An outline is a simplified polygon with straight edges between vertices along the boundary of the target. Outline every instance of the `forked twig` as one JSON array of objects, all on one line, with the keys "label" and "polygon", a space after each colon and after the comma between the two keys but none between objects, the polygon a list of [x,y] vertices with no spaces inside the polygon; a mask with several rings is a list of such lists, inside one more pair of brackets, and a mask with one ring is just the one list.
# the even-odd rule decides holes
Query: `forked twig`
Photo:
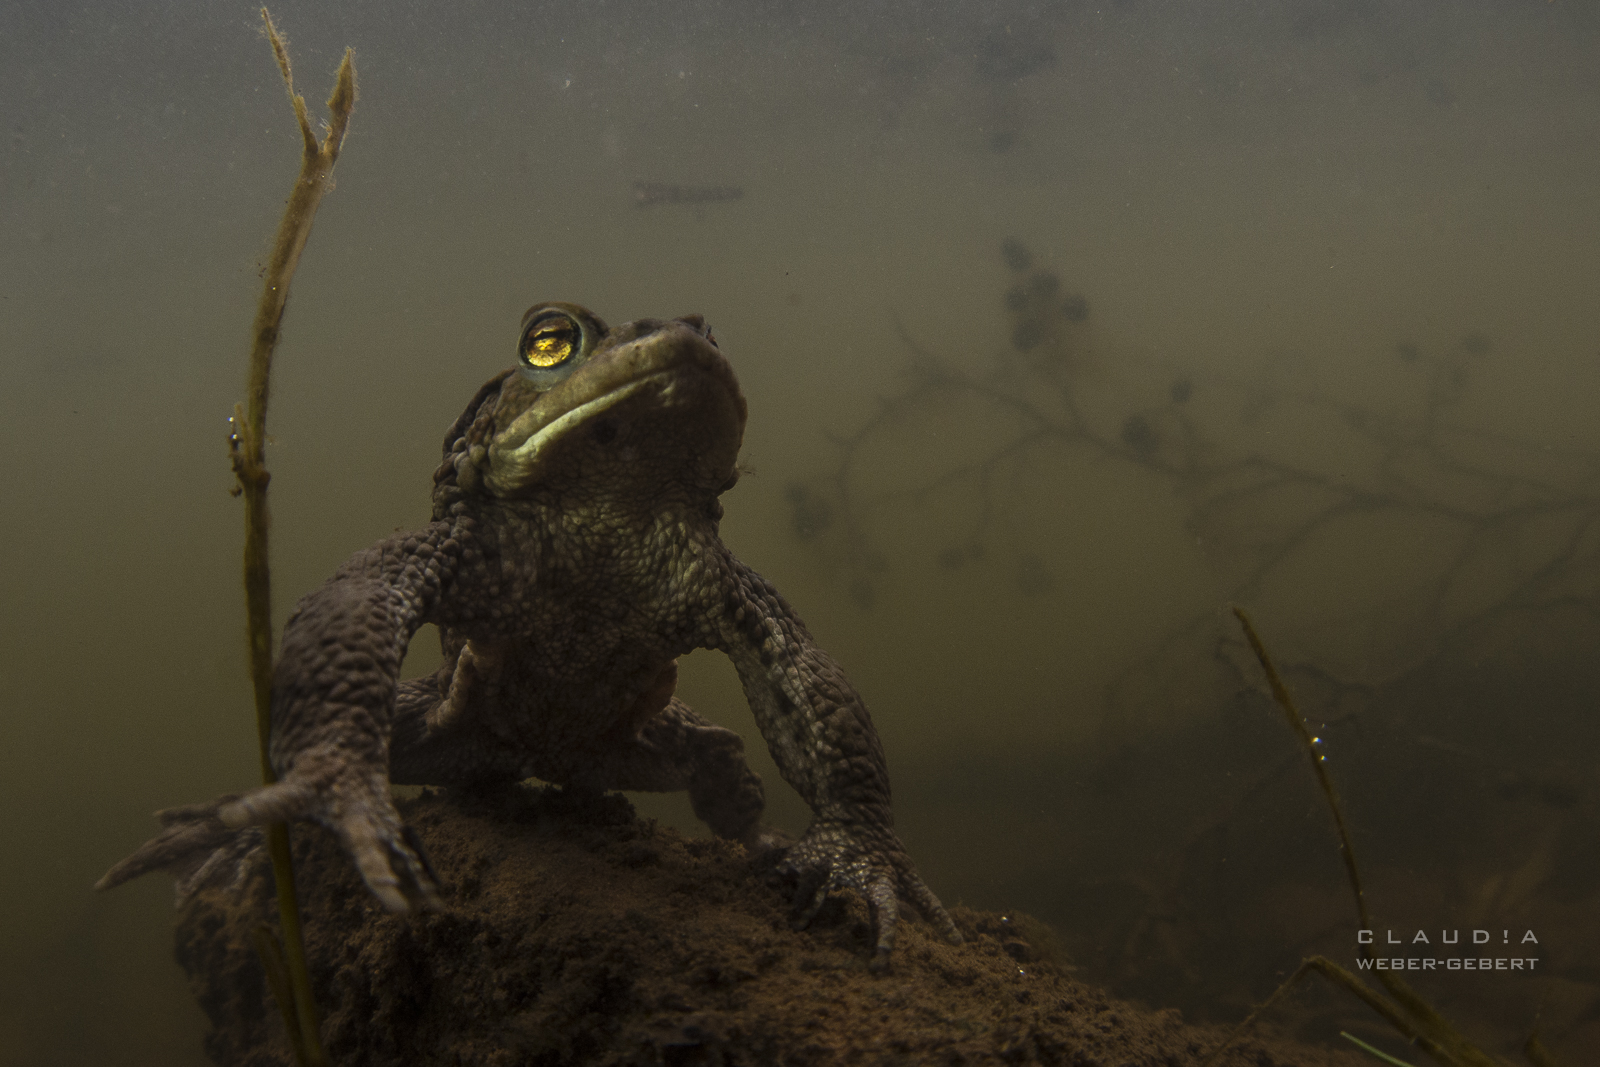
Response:
[{"label": "forked twig", "polygon": [[[341,148],[356,97],[353,51],[346,49],[328,105],[331,121],[320,144],[311,128],[304,98],[295,92],[287,50],[266,8],[261,9],[263,22],[304,138],[301,169],[277,230],[254,323],[247,405],[236,405],[230,448],[232,464],[245,505],[246,535],[244,569],[251,662],[263,779],[268,786],[277,780],[269,758],[272,656],[267,490],[270,477],[263,458],[272,356],[280,334],[290,283],[309,235],[319,202],[332,185],[332,172]],[[325,1067],[328,1061],[320,1043],[318,1016],[312,997],[294,883],[288,829],[282,822],[267,827],[284,941],[280,948],[263,927],[253,937],[284,1017],[297,1060],[308,1067]]]}]

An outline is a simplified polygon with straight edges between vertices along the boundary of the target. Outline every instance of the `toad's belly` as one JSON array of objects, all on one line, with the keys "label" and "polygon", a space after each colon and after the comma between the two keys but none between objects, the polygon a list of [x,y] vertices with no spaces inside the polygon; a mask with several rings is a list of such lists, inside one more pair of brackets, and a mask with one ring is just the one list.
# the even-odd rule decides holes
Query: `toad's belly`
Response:
[{"label": "toad's belly", "polygon": [[468,712],[504,742],[523,749],[543,762],[552,757],[564,763],[566,754],[616,746],[636,738],[645,724],[665,709],[675,692],[678,673],[676,658],[655,658],[618,664],[594,677],[570,677],[546,672],[499,652],[492,672],[482,670],[487,658],[475,642],[466,643],[460,662],[474,661],[479,674],[473,686],[481,691]]}]

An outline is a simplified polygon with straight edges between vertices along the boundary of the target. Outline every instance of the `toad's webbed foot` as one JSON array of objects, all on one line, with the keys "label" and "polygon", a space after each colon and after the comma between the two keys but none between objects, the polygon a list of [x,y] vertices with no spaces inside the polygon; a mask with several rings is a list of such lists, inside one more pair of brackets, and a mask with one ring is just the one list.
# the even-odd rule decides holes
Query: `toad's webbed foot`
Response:
[{"label": "toad's webbed foot", "polygon": [[437,879],[414,831],[403,822],[391,799],[387,777],[382,768],[373,769],[352,763],[339,751],[315,750],[298,754],[288,773],[279,782],[256,789],[218,808],[217,815],[227,827],[237,828],[298,819],[314,820],[334,833],[355,863],[371,891],[389,911],[402,912],[414,907],[431,908],[438,906]]},{"label": "toad's webbed foot", "polygon": [[164,829],[128,857],[116,864],[94,885],[96,890],[107,890],[154,870],[165,870],[175,877],[175,900],[180,906],[198,889],[212,883],[237,885],[248,869],[253,851],[261,845],[264,838],[258,828],[236,829],[228,826],[216,815],[220,807],[240,799],[236,794],[226,794],[207,804],[188,805],[166,809],[154,813]]},{"label": "toad's webbed foot", "polygon": [[962,938],[935,894],[924,884],[902,844],[888,827],[818,819],[778,865],[779,873],[797,879],[793,919],[796,930],[807,926],[823,906],[830,891],[841,888],[855,888],[867,901],[877,941],[870,968],[877,973],[888,968],[899,918],[899,898],[904,897],[953,944],[960,944]]}]

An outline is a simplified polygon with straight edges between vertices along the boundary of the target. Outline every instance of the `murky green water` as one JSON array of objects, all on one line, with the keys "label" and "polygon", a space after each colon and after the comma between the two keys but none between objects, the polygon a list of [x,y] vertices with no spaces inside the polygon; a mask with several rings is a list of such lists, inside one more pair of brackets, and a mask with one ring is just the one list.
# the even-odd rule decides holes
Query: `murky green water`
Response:
[{"label": "murky green water", "polygon": [[[1573,2],[1188,4],[280,4],[302,91],[320,102],[344,45],[356,47],[362,99],[290,303],[271,424],[278,616],[357,547],[424,519],[440,435],[481,381],[510,361],[520,311],[538,299],[577,300],[610,320],[704,312],[750,399],[746,478],[727,500],[726,541],[783,589],[868,698],[892,761],[900,831],[945,901],[1032,910],[1056,922],[1089,975],[1191,1012],[1236,1018],[1306,951],[1350,952],[1355,928],[1325,815],[1288,739],[1233,668],[1224,602],[1245,599],[1326,730],[1373,876],[1373,898],[1397,928],[1535,928],[1548,961],[1545,974],[1473,976],[1436,994],[1501,1039],[1534,1019],[1575,1064],[1600,1051],[1594,707],[1600,372],[1600,14]],[[297,166],[298,135],[251,5],[11,3],[1,8],[0,453],[6,455],[1,809],[0,1064],[200,1063],[200,1018],[169,955],[169,886],[154,878],[99,898],[86,887],[151,832],[150,810],[249,786],[255,771],[225,420],[239,397],[260,260]],[[1043,440],[1010,462],[984,467],[1019,423],[958,389],[919,405],[854,453],[863,564],[832,523],[809,541],[797,532],[791,491],[837,466],[838,445],[910,387],[911,342],[975,380],[1018,352],[1001,241],[1012,236],[1089,307],[1069,385],[1093,433]],[[1288,470],[1289,489],[1202,523],[1220,482],[1176,475],[1173,458],[1255,457]],[[710,717],[755,733],[728,667],[696,655],[680,691]],[[1372,426],[1418,431],[1430,384],[1455,366],[1468,375],[1419,450],[1374,453]],[[699,207],[633,205],[632,181],[743,187],[743,199]],[[1342,492],[1351,500],[1259,569],[1261,545]],[[805,812],[782,794],[774,814],[798,830]],[[940,489],[867,504],[950,474]],[[1178,411],[1197,436],[1174,448]]]}]

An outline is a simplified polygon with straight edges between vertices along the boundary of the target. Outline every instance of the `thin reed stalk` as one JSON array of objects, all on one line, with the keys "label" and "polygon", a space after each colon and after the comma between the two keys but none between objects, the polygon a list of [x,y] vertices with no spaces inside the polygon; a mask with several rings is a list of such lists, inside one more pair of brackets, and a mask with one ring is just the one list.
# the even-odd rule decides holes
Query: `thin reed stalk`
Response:
[{"label": "thin reed stalk", "polygon": [[[1373,946],[1362,941],[1359,950],[1389,995],[1387,999],[1345,968],[1321,955],[1308,958],[1263,1004],[1250,1014],[1204,1062],[1214,1064],[1229,1047],[1302,976],[1314,971],[1358,997],[1393,1026],[1401,1035],[1443,1067],[1499,1067],[1498,1061],[1474,1045],[1395,973],[1376,967]],[[1375,929],[1365,897],[1343,807],[1319,746],[1245,610],[1234,605],[1233,611],[1266,677],[1274,702],[1305,750],[1334,822],[1347,875],[1362,930]],[[1543,1067],[1550,1061],[1536,1038],[1530,1038],[1526,1052],[1531,1062]]]},{"label": "thin reed stalk", "polygon": [[[353,51],[346,49],[328,105],[331,120],[320,143],[311,128],[304,98],[295,92],[287,49],[266,8],[261,9],[263,23],[298,120],[303,142],[301,169],[276,233],[253,326],[247,402],[235,406],[230,447],[232,465],[245,506],[246,535],[244,569],[251,668],[256,708],[263,782],[270,785],[277,779],[270,761],[272,644],[269,549],[268,473],[264,455],[271,361],[280,335],[290,284],[322,198],[332,187],[332,172],[341,148],[356,97]],[[273,823],[266,829],[276,885],[283,939],[281,947],[264,928],[256,933],[256,942],[284,1017],[298,1063],[309,1067],[326,1067],[328,1061],[320,1041],[318,1016],[311,991],[294,881],[287,824]]]}]

